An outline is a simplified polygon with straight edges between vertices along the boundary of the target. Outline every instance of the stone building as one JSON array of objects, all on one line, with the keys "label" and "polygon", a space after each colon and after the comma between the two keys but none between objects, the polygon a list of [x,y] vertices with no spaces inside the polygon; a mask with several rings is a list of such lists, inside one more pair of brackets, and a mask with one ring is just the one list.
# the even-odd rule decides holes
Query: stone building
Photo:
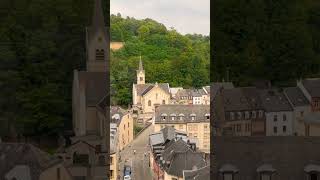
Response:
[{"label": "stone building", "polygon": [[0,143],[0,179],[3,180],[73,180],[73,178],[65,166],[62,160],[56,157],[52,156],[47,153],[42,151],[38,148],[30,144],[16,143]]},{"label": "stone building", "polygon": [[61,147],[56,155],[63,159],[74,179],[88,180],[95,179],[108,179],[109,167],[107,163],[109,158],[109,147],[107,147],[107,134],[109,127],[109,123],[106,122],[109,119],[107,101],[108,88],[107,79],[108,74],[107,70],[109,46],[109,35],[107,27],[105,25],[101,4],[101,0],[95,0],[94,11],[93,9],[92,25],[86,28],[86,53],[87,57],[86,64],[86,70],[74,70],[74,75],[72,91],[73,130],[75,136],[71,137],[71,144],[66,147]]},{"label": "stone building", "polygon": [[134,123],[133,119],[132,114],[131,112],[123,109],[122,108],[117,106],[113,106],[110,110],[111,118],[111,123],[116,125],[116,131],[118,138],[118,140],[116,148],[117,152],[119,150],[123,150],[127,145],[131,143],[134,138],[134,133],[133,131]]},{"label": "stone building", "polygon": [[206,152],[210,152],[210,113],[209,115],[210,107],[207,105],[161,105],[156,108],[155,116],[153,123],[155,132],[159,131],[167,126],[171,126],[180,131],[186,132],[189,138],[194,138],[198,141],[198,145],[199,149]]},{"label": "stone building", "polygon": [[140,116],[137,118],[141,118],[145,120],[143,121],[149,120],[151,119],[154,113],[154,111],[155,105],[160,104],[169,104],[170,102],[170,88],[168,83],[145,83],[145,71],[143,68],[142,60],[140,59],[139,63],[139,67],[137,71],[137,82],[133,84],[132,96],[133,98],[133,108],[138,111]]}]

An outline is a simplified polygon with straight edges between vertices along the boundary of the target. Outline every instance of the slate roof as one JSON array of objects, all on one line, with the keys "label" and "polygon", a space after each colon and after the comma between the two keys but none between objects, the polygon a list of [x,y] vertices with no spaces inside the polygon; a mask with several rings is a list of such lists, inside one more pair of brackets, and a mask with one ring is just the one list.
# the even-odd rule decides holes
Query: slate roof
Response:
[{"label": "slate roof", "polygon": [[172,156],[170,160],[170,165],[167,169],[166,167],[165,170],[168,174],[180,177],[183,177],[183,171],[185,170],[189,170],[196,169],[206,166],[205,160],[203,158],[203,154],[200,152],[194,152],[190,149],[185,150],[187,151],[174,151],[172,152]]},{"label": "slate roof", "polygon": [[258,89],[254,87],[240,87],[242,88],[223,89],[224,107],[226,112],[227,111],[237,111],[254,110],[261,109],[263,108],[261,100],[259,94]]},{"label": "slate roof", "polygon": [[209,180],[210,178],[210,166],[206,166],[198,169],[192,170],[184,170],[183,173],[184,180]]},{"label": "slate roof", "polygon": [[57,164],[62,163],[62,161],[55,157],[50,155],[49,154],[42,151],[38,148],[34,146],[29,144],[17,143],[0,143],[0,179],[4,178],[5,174],[7,173],[13,168],[17,165],[25,165],[30,168],[30,172],[31,180],[37,180],[39,179],[39,175],[45,170]]},{"label": "slate roof", "polygon": [[238,168],[237,179],[255,180],[259,178],[257,171],[259,167],[269,163],[276,171],[272,179],[281,179],[300,180],[305,178],[304,168],[310,164],[320,165],[320,155],[319,151],[320,147],[320,137],[285,136],[281,137],[264,136],[258,137],[230,137],[222,136],[218,137],[216,136],[212,138],[213,153],[215,158],[213,172],[217,175],[211,178],[221,180],[221,176],[217,176],[220,168],[226,164],[230,164]]},{"label": "slate roof", "polygon": [[304,118],[304,122],[308,124],[320,124],[320,112],[312,112],[307,114],[306,114]]},{"label": "slate roof", "polygon": [[301,91],[299,87],[289,87],[284,89],[284,92],[288,99],[294,107],[300,106],[304,106],[309,105],[309,101],[308,100],[304,95],[302,91]]},{"label": "slate roof", "polygon": [[107,73],[105,72],[92,72],[80,71],[79,74],[79,81],[80,85],[83,84],[85,84],[86,101],[86,105],[89,106],[96,106],[107,94],[107,86],[108,88],[107,81]]},{"label": "slate roof", "polygon": [[[160,105],[160,106],[156,108],[155,117],[155,122],[158,123],[176,123],[197,122],[210,122],[210,119],[207,119],[206,115],[209,115],[210,111],[210,106],[208,105],[183,105],[173,104],[169,104],[167,105]],[[176,115],[176,116],[175,120],[171,120],[171,115]],[[180,115],[184,115],[182,120],[178,119]],[[163,119],[163,115],[166,115],[166,119],[164,121]],[[195,120],[192,120],[192,115],[195,115]]]},{"label": "slate roof", "polygon": [[274,112],[287,111],[291,111],[293,110],[287,98],[284,94],[283,92],[280,92],[275,89],[265,89],[267,90],[263,90],[259,91],[262,104],[266,112]]},{"label": "slate roof", "polygon": [[150,139],[150,144],[153,145],[163,144],[167,141],[171,141],[177,138],[179,134],[180,135],[183,135],[187,136],[185,132],[181,132],[170,126],[166,126],[166,127],[160,130],[159,132],[151,134],[149,137]]},{"label": "slate roof", "polygon": [[302,80],[302,83],[305,88],[312,97],[320,97],[320,78],[316,78],[312,79],[308,79]]},{"label": "slate roof", "polygon": [[[136,86],[137,94],[140,96],[142,96],[149,92],[155,85],[155,84],[148,83],[146,84],[134,84],[135,88]],[[158,83],[158,86],[162,89],[167,93],[169,94],[170,92],[169,84],[167,83]]]}]

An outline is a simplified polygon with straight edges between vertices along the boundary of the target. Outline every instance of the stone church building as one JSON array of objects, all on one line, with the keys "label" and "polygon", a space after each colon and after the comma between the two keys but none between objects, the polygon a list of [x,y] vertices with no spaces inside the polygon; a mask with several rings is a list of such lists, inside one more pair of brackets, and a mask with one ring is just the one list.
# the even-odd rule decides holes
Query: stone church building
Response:
[{"label": "stone church building", "polygon": [[133,84],[132,96],[133,98],[133,108],[139,112],[140,116],[144,121],[149,119],[153,117],[155,105],[168,104],[170,103],[171,94],[170,93],[170,88],[168,83],[146,83],[145,80],[145,70],[144,70],[141,58],[140,57],[139,66],[139,67],[137,71],[137,82]]},{"label": "stone church building", "polygon": [[107,75],[108,77],[107,69],[109,46],[109,31],[105,24],[101,3],[101,0],[95,0],[95,2],[91,26],[86,28],[86,53],[87,57],[86,64],[86,70],[74,70],[74,75],[72,91],[73,130],[75,136],[71,137],[71,145],[65,147],[61,147],[57,155],[61,159],[63,160],[74,179],[89,180],[93,179],[98,180],[108,179],[107,177],[109,172],[109,168],[107,164],[109,156],[109,147],[107,147],[107,130],[109,129],[109,125],[107,122],[108,113],[107,108],[107,100],[108,86]]}]

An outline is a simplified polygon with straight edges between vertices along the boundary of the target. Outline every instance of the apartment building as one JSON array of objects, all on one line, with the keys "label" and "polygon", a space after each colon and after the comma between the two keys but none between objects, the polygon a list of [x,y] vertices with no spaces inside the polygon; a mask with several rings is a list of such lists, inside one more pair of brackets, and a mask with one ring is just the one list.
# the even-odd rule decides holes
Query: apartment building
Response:
[{"label": "apartment building", "polygon": [[189,138],[195,138],[198,142],[198,148],[206,152],[210,152],[210,115],[209,113],[210,109],[209,105],[180,105],[174,104],[176,105],[161,105],[156,107],[155,117],[153,121],[154,127],[154,131],[156,132],[168,126],[170,126],[180,131],[186,132]]},{"label": "apartment building", "polygon": [[133,130],[134,122],[131,111],[125,110],[118,106],[114,106],[110,108],[111,122],[112,123],[116,125],[117,130],[116,132],[118,137],[117,140],[117,150],[122,150],[132,141],[134,137]]}]

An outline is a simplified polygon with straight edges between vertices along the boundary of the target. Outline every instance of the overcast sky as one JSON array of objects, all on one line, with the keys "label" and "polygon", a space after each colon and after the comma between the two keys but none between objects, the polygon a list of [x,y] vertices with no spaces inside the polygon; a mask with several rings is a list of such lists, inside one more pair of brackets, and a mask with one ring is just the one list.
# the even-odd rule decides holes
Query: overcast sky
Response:
[{"label": "overcast sky", "polygon": [[163,24],[168,28],[173,27],[179,32],[183,34],[191,33],[190,34],[196,33],[198,34],[209,35],[210,27],[210,0],[110,0],[111,13],[114,14],[120,13],[124,17],[128,16],[138,19],[150,18],[155,20]]}]

